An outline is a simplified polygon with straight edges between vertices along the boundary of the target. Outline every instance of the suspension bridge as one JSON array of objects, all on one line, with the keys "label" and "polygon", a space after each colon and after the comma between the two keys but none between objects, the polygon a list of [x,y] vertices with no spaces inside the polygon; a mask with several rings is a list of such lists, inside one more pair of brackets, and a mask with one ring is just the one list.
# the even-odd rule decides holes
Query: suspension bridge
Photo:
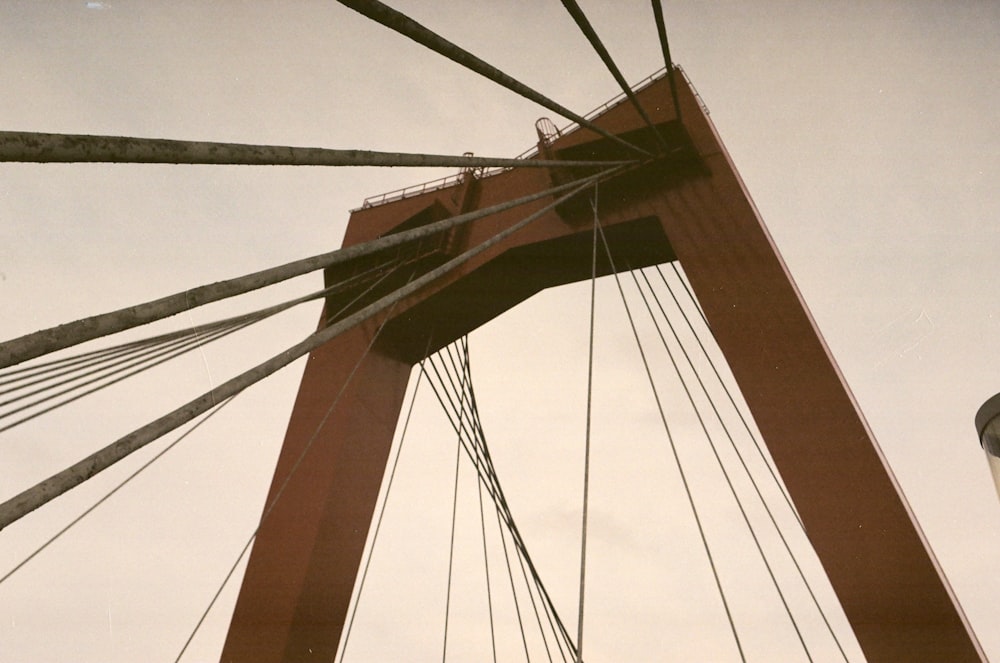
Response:
[{"label": "suspension bridge", "polygon": [[[511,551],[516,553],[515,557],[519,558],[526,581],[535,575],[528,572],[533,566],[529,552],[529,537],[520,538],[513,527],[514,519],[514,510],[506,507],[506,501],[500,498],[503,493],[500,489],[501,473],[494,473],[488,460],[489,452],[485,444],[486,437],[491,435],[488,427],[480,427],[479,412],[481,405],[473,406],[478,403],[473,397],[472,386],[475,382],[475,372],[467,370],[469,363],[468,346],[463,344],[456,348],[448,348],[435,362],[431,362],[419,374],[431,384],[434,392],[446,411],[451,414],[451,425],[460,433],[458,437],[465,446],[459,446],[456,451],[463,449],[472,462],[472,466],[484,477],[480,485],[485,486],[488,507],[485,513],[490,514],[493,507],[488,505],[491,500],[497,504],[496,513],[501,524],[507,526],[488,534],[484,528],[482,534],[483,540],[482,544],[484,552],[490,548],[486,544],[487,537],[493,537],[493,544],[500,543],[502,549],[508,541],[512,547]],[[365,302],[367,297],[371,297],[373,291],[383,294],[394,292],[414,285],[414,289],[408,292],[411,297],[420,291],[415,289],[414,280],[442,266],[455,267],[444,259],[456,260],[454,249],[455,245],[461,246],[466,241],[471,246],[477,244],[460,235],[455,236],[455,227],[450,231],[454,234],[449,241],[441,243],[440,236],[430,236],[414,232],[411,241],[400,240],[389,249],[380,246],[368,254],[361,256],[345,253],[335,253],[330,256],[346,256],[342,267],[332,266],[327,267],[327,285],[329,289],[321,291],[317,294],[325,298],[327,312],[333,307],[337,310],[344,309],[345,314],[355,311],[364,311],[360,302]],[[367,229],[354,232],[372,232],[373,219],[377,219],[379,214],[391,208],[409,210],[396,220],[400,222],[406,221],[405,228],[395,229],[403,231],[394,233],[399,236],[405,235],[406,232],[417,231],[431,223],[451,219],[459,218],[469,205],[475,207],[483,193],[473,190],[477,187],[484,187],[487,191],[490,183],[499,181],[504,177],[520,177],[519,173],[529,172],[527,168],[490,172],[481,170],[488,167],[509,168],[512,164],[498,160],[491,163],[483,160],[465,160],[461,157],[445,157],[450,165],[465,167],[461,174],[438,184],[400,191],[396,193],[366,201],[355,214],[358,219],[368,219],[367,226],[360,223],[351,227]],[[648,137],[639,143],[639,151],[646,153],[640,156],[639,161],[660,155],[660,168],[666,168],[668,177],[681,180],[688,178],[696,179],[708,177],[713,171],[702,162],[704,157],[712,154],[708,150],[692,148],[692,145],[699,146],[698,141],[691,138],[693,126],[697,126],[696,119],[704,110],[684,80],[679,81],[681,89],[679,98],[670,88],[678,86],[678,81],[674,80],[668,75],[662,75],[644,83],[646,87],[639,86],[639,92],[644,90],[649,94],[658,93],[660,96],[652,106],[664,111],[667,117],[666,126],[658,125],[657,121],[651,120],[644,128],[642,124],[637,125],[637,131],[645,132],[650,128],[648,124],[652,124],[656,132],[650,132]],[[599,199],[603,184],[607,200],[627,199],[632,197],[649,195],[627,184],[629,175],[619,175],[616,186],[616,180],[597,182],[598,176],[591,174],[597,166],[593,154],[610,149],[616,156],[611,159],[601,159],[612,167],[623,167],[622,161],[630,163],[636,159],[620,152],[630,149],[626,146],[593,148],[587,152],[588,159],[568,160],[565,155],[573,150],[571,145],[567,151],[566,140],[572,142],[574,134],[578,138],[586,134],[586,129],[581,129],[563,134],[554,134],[547,130],[547,124],[538,126],[539,136],[538,153],[532,156],[536,166],[540,166],[534,172],[540,173],[545,172],[548,178],[564,187],[560,191],[547,194],[554,199],[564,192],[568,194],[575,189],[581,189],[577,193],[586,193],[593,197],[595,191]],[[534,616],[541,628],[533,635],[522,635],[520,638],[525,654],[530,657],[532,647],[539,647],[550,655],[562,656],[571,660],[578,654],[575,642],[580,639],[578,634],[570,633],[557,615],[557,605],[555,601],[548,603],[544,597],[547,593],[542,582],[534,584],[527,583],[522,590],[514,589],[513,595],[516,599],[519,591],[522,599],[536,600],[543,607],[540,613],[536,612]],[[184,332],[158,339],[156,344],[135,344],[107,355],[94,355],[93,363],[87,365],[87,372],[94,366],[118,362],[119,366],[126,364],[122,359],[125,353],[134,353],[126,356],[142,357],[144,361],[151,357],[156,360],[156,352],[163,352],[163,348],[184,349],[190,350],[197,349],[213,335],[217,334],[222,335],[243,325],[252,323],[264,317],[263,313],[235,319],[218,326],[192,326]],[[88,146],[78,141],[67,141],[64,137],[48,136],[30,136],[9,134],[6,143],[10,148],[23,150],[38,149],[44,152],[42,160],[69,161],[87,160],[91,158],[98,160],[118,160],[118,158],[110,158],[105,154],[118,155],[126,154],[130,146],[106,139],[103,145]],[[655,319],[655,308],[660,308],[669,299],[677,298],[676,302],[682,302],[686,293],[691,293],[689,277],[679,271],[667,271],[658,270],[643,272],[637,275],[634,284],[635,292],[648,293],[646,297],[635,300],[633,294],[633,307],[644,301]],[[621,251],[629,255],[630,261],[651,265],[669,260],[673,258],[669,253],[673,245],[665,244],[654,235],[649,235],[650,230],[641,228],[635,231],[642,240],[636,243],[641,249],[637,257],[624,248],[630,246],[626,235],[611,236],[611,230],[615,225],[614,219],[606,218],[603,223],[608,223],[610,240],[605,253],[601,254],[601,262],[597,273],[609,273],[615,270],[604,260],[613,261],[615,253]],[[432,349],[436,350],[440,343],[440,338],[432,344],[434,333],[430,338],[409,332],[402,332],[398,326],[394,329],[390,327],[383,333],[380,323],[367,330],[368,338],[374,337],[375,341],[368,340],[373,344],[380,336],[384,340],[391,337],[391,343],[401,348],[398,352],[410,361],[414,361],[419,355],[428,353]],[[545,278],[551,280],[555,283],[567,280],[582,278],[585,274],[579,271],[588,267],[587,259],[591,244],[575,242],[560,248],[556,253],[561,258],[573,258],[573,266],[570,271],[574,276],[548,274]],[[563,207],[557,211],[563,219],[576,219],[572,222],[585,230],[586,223],[579,219],[588,219],[591,229],[598,230],[602,228],[600,218],[609,215],[615,217],[615,212],[606,207],[602,210],[600,206],[596,204],[595,215],[591,220],[587,205],[573,205],[570,199],[559,204]],[[496,314],[494,310],[497,304],[486,302],[458,294],[458,300],[463,304],[460,308],[475,321],[489,318]],[[418,320],[443,320],[447,331],[443,332],[444,337],[453,336],[458,332],[449,327],[461,328],[470,324],[442,314],[441,310],[432,307],[429,312],[425,309],[414,314]],[[733,650],[728,653],[735,656],[734,660],[739,660],[739,656],[745,655],[736,625],[740,620],[734,615],[730,620],[732,639],[719,645],[720,651]],[[111,152],[93,157],[93,151],[85,158],[81,158],[78,152],[67,157],[52,153],[47,146],[39,141],[44,140],[55,141],[71,151],[79,149],[88,150],[93,149],[98,150],[107,148]],[[628,99],[621,99],[613,104],[598,109],[594,119],[602,117],[613,125],[616,112],[620,114],[627,108],[629,113],[634,113]],[[698,305],[689,300],[686,304],[678,303],[679,309],[682,313],[680,318],[675,320],[678,325],[690,324],[697,323],[700,316]],[[274,498],[282,494],[286,483],[282,476],[288,476],[295,472],[281,473],[281,464],[279,464],[279,472],[275,476],[275,482],[272,487],[271,497],[265,502],[264,513],[268,513],[271,504],[279,504]],[[166,162],[181,161],[188,159],[195,161],[198,157],[183,156],[192,152],[188,151],[178,156],[177,148],[190,146],[184,146],[160,143],[155,145],[144,145],[155,149],[166,149],[169,153],[165,158]],[[319,159],[334,158],[338,159],[373,158],[370,153],[362,154],[355,152],[349,154],[331,153],[319,154],[315,151],[301,158],[307,159]],[[514,301],[524,298],[535,286],[517,283],[516,279],[508,287],[506,296]],[[813,644],[812,653],[793,616],[789,622],[794,626],[793,631],[799,634],[796,638],[802,646],[802,652],[799,656],[811,657],[817,655],[817,645]],[[215,385],[205,401],[209,405],[217,405],[228,395]],[[190,290],[185,293],[178,311],[186,312],[192,304],[192,300],[197,300],[200,296],[197,291]],[[605,130],[605,134],[610,133],[614,138],[607,135],[597,139],[614,143],[621,140],[620,132]],[[494,545],[492,553],[485,554],[487,570],[490,567],[491,554],[495,565],[498,560],[498,548]],[[13,348],[12,353],[20,353],[16,359],[20,360],[24,355],[24,351],[13,341],[4,348]],[[514,272],[520,274],[524,280],[531,280],[524,276],[524,266],[532,262],[514,261],[519,268]],[[295,468],[299,457],[293,453],[291,461],[287,460],[282,461],[285,468]],[[349,231],[347,244],[363,245],[364,236],[352,238]],[[390,299],[381,310],[384,316],[386,310],[392,312],[392,307],[397,305],[396,301]],[[286,555],[289,544],[279,533],[276,540],[281,541],[284,549],[281,555]],[[155,161],[160,157],[150,158],[129,156],[128,159],[142,161]],[[219,150],[225,150],[227,146],[212,146],[207,152],[217,154]],[[713,641],[724,639],[726,631],[724,627],[719,634],[712,637]],[[873,656],[870,643],[867,650],[870,660],[881,660],[878,655]],[[784,600],[780,589],[782,582],[775,582],[779,600]],[[724,613],[730,613],[723,593],[721,597]],[[839,650],[843,647],[834,635],[831,639],[835,644],[834,649]],[[515,600],[513,604],[515,613],[520,617],[520,604]],[[926,652],[929,643],[926,639],[917,651]],[[949,650],[942,655],[950,657],[946,660],[956,660],[953,651]],[[291,658],[305,658],[307,652],[304,649]],[[492,581],[487,580],[487,587],[493,587],[498,582],[495,575]],[[265,602],[258,600],[250,600],[250,605],[263,606]],[[26,159],[31,158],[22,152],[12,158],[16,159]],[[299,645],[309,648],[306,643],[311,635],[306,635]],[[553,159],[546,159],[546,148],[553,152]],[[313,434],[308,432],[304,437],[308,446]],[[830,654],[819,654],[818,660],[826,660]],[[266,154],[263,158],[272,160],[276,158],[274,154]],[[493,603],[491,598],[486,604],[492,613]],[[23,414],[15,413],[11,425]],[[422,163],[427,163],[426,159],[427,155],[419,155]],[[402,402],[403,392],[399,391],[397,401]],[[455,494],[458,494],[458,479],[455,478]],[[454,626],[452,626],[452,647],[455,647],[454,640]],[[506,642],[516,642],[517,638],[507,637]],[[435,205],[427,206],[427,199],[433,200]],[[542,624],[543,620],[549,624],[547,632]],[[376,235],[385,233],[388,227],[375,233]],[[447,635],[443,652],[447,655]],[[309,542],[301,542],[304,548],[310,547]],[[388,260],[386,250],[392,254],[392,260]],[[351,325],[345,324],[343,329],[353,329]],[[497,609],[500,610],[500,599],[497,597]],[[663,177],[664,171],[657,171],[658,176]],[[615,295],[609,284],[609,295]],[[627,220],[620,220],[623,225],[628,226]],[[328,329],[333,329],[338,323],[334,322]],[[661,324],[658,328],[662,332],[666,330]],[[493,640],[495,648],[497,639],[494,633]],[[294,160],[300,158],[293,154],[290,158]],[[475,357],[475,345],[470,354]],[[940,642],[940,638],[934,637],[933,642]],[[497,280],[495,273],[489,281]],[[679,113],[678,109],[688,109],[683,113]],[[362,605],[363,598],[359,598],[358,605]],[[511,585],[514,586],[514,578],[510,577]],[[308,601],[297,605],[308,606]],[[462,654],[451,654],[462,659]],[[352,366],[347,372],[349,373],[356,369]],[[373,553],[372,559],[377,559],[377,553]],[[503,573],[494,567],[494,573]],[[829,635],[833,635],[833,629],[828,629]],[[841,655],[847,659],[847,654],[841,651]],[[477,219],[471,219],[467,223],[474,223]],[[669,347],[669,343],[665,339],[663,344]],[[539,652],[534,655],[543,656],[547,655]],[[450,624],[450,620],[446,617],[445,624]],[[234,625],[238,632],[239,626],[234,621]],[[596,239],[600,236],[596,233],[592,235]],[[370,403],[362,406],[362,408],[370,407]],[[326,572],[321,570],[320,575],[325,576]],[[517,565],[507,568],[516,570]],[[599,243],[595,241],[593,246],[598,247]],[[659,453],[663,452],[664,448],[660,446]],[[363,535],[359,543],[364,544]],[[927,636],[927,631],[923,630],[923,636]],[[345,648],[341,642],[341,653]],[[407,269],[411,270],[409,274],[404,274]],[[310,163],[320,163],[317,161],[306,161]],[[582,169],[575,172],[571,168]],[[831,647],[829,640],[825,646]],[[281,647],[289,647],[286,642]],[[352,585],[354,576],[352,572],[351,577]],[[254,631],[255,627],[251,626],[249,630]],[[302,454],[303,464],[306,456]],[[396,417],[390,417],[394,423]],[[674,116],[669,115],[672,109]],[[328,339],[317,339],[322,342]],[[390,503],[387,497],[385,504]],[[249,623],[255,624],[252,618]],[[338,646],[335,640],[333,647]],[[348,597],[350,593],[350,587],[348,587]],[[328,618],[324,616],[320,622]],[[847,648],[852,649],[849,642]],[[751,438],[755,435],[750,431]],[[330,647],[329,643],[322,646]],[[357,160],[349,163],[359,163]],[[719,173],[717,167],[714,173]],[[687,350],[681,354],[687,355]],[[238,616],[240,608],[236,609]],[[240,660],[246,657],[236,657]],[[452,540],[455,536],[453,529]],[[151,436],[151,440],[158,436]],[[506,609],[510,612],[510,605]],[[286,653],[293,650],[286,649]],[[490,655],[487,650],[485,656]],[[141,144],[143,141],[134,141]],[[553,211],[547,210],[550,215]],[[684,118],[688,120],[685,125]],[[307,627],[304,632],[308,634]],[[401,155],[395,155],[396,159]],[[475,235],[475,231],[469,234]],[[391,234],[386,238],[392,238]],[[210,425],[206,422],[206,428]],[[359,596],[364,597],[363,592]],[[208,408],[202,409],[207,412]],[[594,256],[598,255],[595,251]],[[703,332],[702,337],[706,336]]]}]

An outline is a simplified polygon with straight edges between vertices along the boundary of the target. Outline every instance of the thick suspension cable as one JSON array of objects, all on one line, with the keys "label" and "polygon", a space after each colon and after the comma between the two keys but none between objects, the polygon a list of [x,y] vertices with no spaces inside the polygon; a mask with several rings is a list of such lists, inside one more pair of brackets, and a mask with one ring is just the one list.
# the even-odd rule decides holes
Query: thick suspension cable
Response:
[{"label": "thick suspension cable", "polygon": [[673,65],[670,53],[661,0],[651,0],[658,36],[666,68],[673,104],[678,121],[681,121],[681,111],[675,79],[674,65]]},{"label": "thick suspension cable", "polygon": [[239,553],[178,653],[174,663],[178,663],[191,643],[255,539],[264,523],[277,504],[308,454],[322,429],[340,401],[361,365],[375,344],[392,315],[395,305],[394,303],[385,314],[364,350],[306,443],[272,498],[266,505],[256,526]]},{"label": "thick suspension cable", "polygon": [[329,340],[384,311],[479,254],[498,244],[589,186],[587,182],[487,240],[345,318],[315,333],[283,352],[218,386],[212,390],[116,441],[66,469],[0,504],[0,529],[79,484],[155,439],[204,412],[217,402],[235,394],[286,366]]},{"label": "thick suspension cable", "polygon": [[194,288],[145,303],[90,317],[31,333],[0,344],[0,368],[11,366],[80,343],[178,314],[202,305],[249,292],[318,270],[429,237],[482,218],[508,210],[524,204],[565,192],[607,176],[611,170],[502,203],[387,236],[234,278]]},{"label": "thick suspension cable", "polygon": [[607,131],[550,99],[435,33],[424,26],[394,9],[376,0],[337,0],[342,4],[467,68],[546,108],[623,146],[645,157],[653,157],[649,152]]},{"label": "thick suspension cable", "polygon": [[216,414],[224,407],[233,401],[233,397],[224,401],[206,414],[187,430],[154,456],[148,460],[90,506],[44,542],[19,563],[0,578],[0,585],[26,565],[52,544],[108,500],[121,489],[191,434]]},{"label": "thick suspension cable", "polygon": [[603,246],[621,298],[632,333],[638,348],[657,408],[688,503],[693,515],[702,544],[706,554],[714,581],[741,660],[746,663],[746,658],[721,581],[696,504],[673,437],[646,355],[611,254],[610,248],[602,227],[598,221],[598,226]]},{"label": "thick suspension cable", "polygon": [[640,103],[637,97],[627,82],[590,22],[576,0],[561,0],[564,6],[573,18],[625,94],[628,99],[652,133],[661,149],[666,152],[668,147],[662,136],[656,129],[653,122]]},{"label": "thick suspension cable", "polygon": [[526,159],[446,155],[246,144],[96,135],[0,131],[0,162],[63,163],[122,163],[228,165],[269,165],[348,167],[356,166],[388,167],[535,168],[566,167],[592,168],[633,163],[629,161],[561,160]]}]

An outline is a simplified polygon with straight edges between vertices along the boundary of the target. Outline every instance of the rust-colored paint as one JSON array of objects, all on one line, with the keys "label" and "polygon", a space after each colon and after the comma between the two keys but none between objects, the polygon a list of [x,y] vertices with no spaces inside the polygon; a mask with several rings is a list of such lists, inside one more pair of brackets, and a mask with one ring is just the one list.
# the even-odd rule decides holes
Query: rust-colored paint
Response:
[{"label": "rust-colored paint", "polygon": [[[266,514],[255,544],[224,649],[222,661],[333,661],[339,631],[331,638],[331,624],[342,624],[367,534],[367,526],[391,442],[411,366],[377,352],[365,353],[375,329],[373,324],[343,334],[310,355],[266,503],[275,507]],[[298,467],[289,482],[284,482],[297,463]]]},{"label": "rust-colored paint", "polygon": [[[619,267],[636,267],[678,259],[685,270],[869,662],[957,662],[985,660],[841,376],[706,114],[686,81],[678,80],[684,129],[675,120],[668,82],[661,78],[637,94],[676,150],[672,155],[600,186],[600,214]],[[310,355],[268,500],[278,493],[306,443],[313,445],[258,534],[222,657],[224,661],[329,660],[336,651],[411,364],[544,288],[589,277],[590,205],[565,205],[399,305],[347,388],[344,381],[361,358],[375,328],[371,324],[339,338]],[[344,245],[369,240],[431,215],[453,214],[541,190],[573,173],[522,168],[352,213]],[[584,128],[557,138],[543,153],[567,158],[618,158],[620,148]],[[452,254],[477,244],[545,204],[539,202],[473,223],[444,243]],[[609,131],[653,144],[632,106],[625,102],[608,109],[594,121]],[[344,393],[324,424],[319,425],[342,388]]]}]

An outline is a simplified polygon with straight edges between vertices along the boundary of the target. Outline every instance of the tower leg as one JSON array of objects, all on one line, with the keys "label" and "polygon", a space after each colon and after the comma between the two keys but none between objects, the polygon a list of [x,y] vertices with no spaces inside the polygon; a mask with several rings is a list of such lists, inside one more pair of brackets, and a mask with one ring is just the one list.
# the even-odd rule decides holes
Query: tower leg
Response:
[{"label": "tower leg", "polygon": [[731,165],[721,151],[707,159],[715,174],[711,180],[687,183],[657,201],[661,221],[696,294],[713,333],[737,381],[867,660],[874,662],[916,661],[945,663],[976,662],[986,660],[905,501],[865,421],[776,250]]},{"label": "tower leg", "polygon": [[338,337],[309,356],[267,500],[264,519],[254,545],[221,658],[223,662],[244,663],[334,660],[412,365],[380,353],[377,346],[365,354],[376,327],[370,323]]}]

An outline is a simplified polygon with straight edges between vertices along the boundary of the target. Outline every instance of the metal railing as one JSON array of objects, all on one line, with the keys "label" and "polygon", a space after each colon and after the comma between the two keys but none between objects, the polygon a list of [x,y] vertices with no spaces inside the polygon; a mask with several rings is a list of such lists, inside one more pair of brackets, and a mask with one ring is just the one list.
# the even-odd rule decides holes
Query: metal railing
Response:
[{"label": "metal railing", "polygon": [[460,172],[430,181],[406,187],[366,198],[359,209],[352,210],[366,209],[429,192],[449,187],[459,183],[464,173]]},{"label": "metal railing", "polygon": [[[367,209],[422,194],[447,188],[459,184],[464,173],[460,172],[430,181],[398,189],[366,198],[360,207],[352,211]],[[627,94],[621,93],[587,113],[583,118],[590,120],[627,100]],[[666,75],[665,66],[642,80],[631,89],[635,92],[641,91]],[[490,177],[510,170],[514,167],[495,167],[483,169],[472,169],[473,174],[479,179]],[[707,107],[681,66],[674,64],[675,68],[684,78],[704,112],[710,114]],[[557,135],[564,136],[579,129],[579,124],[572,122],[561,129],[557,129]],[[524,152],[513,158],[517,159],[529,159],[537,154],[537,146],[533,146]]]}]

